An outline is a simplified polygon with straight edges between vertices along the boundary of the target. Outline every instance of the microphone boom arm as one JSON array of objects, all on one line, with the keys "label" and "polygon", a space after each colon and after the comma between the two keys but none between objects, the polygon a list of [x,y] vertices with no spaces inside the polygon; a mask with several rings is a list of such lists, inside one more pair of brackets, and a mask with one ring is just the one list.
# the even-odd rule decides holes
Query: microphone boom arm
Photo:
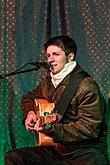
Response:
[{"label": "microphone boom arm", "polygon": [[4,79],[6,77],[12,76],[18,74],[20,74],[32,71],[37,70],[36,68],[31,68],[33,69],[29,69],[16,72],[17,71],[12,72],[8,74],[2,74],[0,75],[0,79]]},{"label": "microphone boom arm", "polygon": [[[28,63],[23,66],[19,69],[14,71],[7,74],[2,74],[0,75],[0,79],[4,79],[6,77],[12,76],[18,74],[20,74],[33,71],[36,70],[37,71],[42,67],[46,67],[44,68],[49,69],[49,65],[47,68],[46,63],[47,62],[31,62],[33,63]],[[36,66],[36,67],[30,69],[22,70],[21,69],[28,65],[28,64]]]}]

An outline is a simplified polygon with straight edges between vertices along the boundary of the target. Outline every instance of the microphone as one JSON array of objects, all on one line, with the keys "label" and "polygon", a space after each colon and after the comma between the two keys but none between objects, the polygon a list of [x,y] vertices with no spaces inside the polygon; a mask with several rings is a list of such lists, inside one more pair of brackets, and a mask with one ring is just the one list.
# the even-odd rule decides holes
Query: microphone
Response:
[{"label": "microphone", "polygon": [[40,68],[41,67],[45,67],[43,68],[49,69],[51,67],[50,63],[43,61],[45,62],[32,61],[34,62],[31,62],[27,63],[35,66],[36,66]]}]

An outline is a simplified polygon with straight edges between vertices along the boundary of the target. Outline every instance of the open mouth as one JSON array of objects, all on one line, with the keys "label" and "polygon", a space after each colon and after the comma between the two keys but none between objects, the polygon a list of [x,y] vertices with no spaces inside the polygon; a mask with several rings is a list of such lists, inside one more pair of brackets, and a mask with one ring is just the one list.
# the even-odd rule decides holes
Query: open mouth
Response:
[{"label": "open mouth", "polygon": [[51,64],[51,67],[56,67],[58,65],[56,64]]},{"label": "open mouth", "polygon": [[57,66],[57,64],[53,64],[55,65],[51,65],[51,69],[55,69]]}]

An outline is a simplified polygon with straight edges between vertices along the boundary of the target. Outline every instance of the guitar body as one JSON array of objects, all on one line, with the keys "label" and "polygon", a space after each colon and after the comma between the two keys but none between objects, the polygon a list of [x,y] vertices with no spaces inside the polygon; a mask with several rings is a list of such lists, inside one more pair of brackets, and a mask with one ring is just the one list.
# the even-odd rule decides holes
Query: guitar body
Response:
[{"label": "guitar body", "polygon": [[[38,119],[40,118],[38,117],[44,116],[45,111],[47,113],[51,113],[51,112],[54,108],[55,107],[54,103],[50,103],[45,99],[35,99],[35,111]],[[39,132],[39,138],[38,145],[41,146],[55,146],[55,144],[52,139],[52,138],[49,137],[44,134]]]}]

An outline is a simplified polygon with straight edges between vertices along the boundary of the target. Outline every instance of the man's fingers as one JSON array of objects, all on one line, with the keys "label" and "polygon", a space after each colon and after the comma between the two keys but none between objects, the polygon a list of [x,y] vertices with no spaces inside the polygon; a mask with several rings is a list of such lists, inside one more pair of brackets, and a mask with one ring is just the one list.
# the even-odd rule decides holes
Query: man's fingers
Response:
[{"label": "man's fingers", "polygon": [[30,111],[27,116],[27,119],[25,121],[25,126],[27,130],[34,130],[34,126],[36,122],[36,114],[32,111]]},{"label": "man's fingers", "polygon": [[27,124],[26,127],[27,130],[34,130],[34,124]]}]

